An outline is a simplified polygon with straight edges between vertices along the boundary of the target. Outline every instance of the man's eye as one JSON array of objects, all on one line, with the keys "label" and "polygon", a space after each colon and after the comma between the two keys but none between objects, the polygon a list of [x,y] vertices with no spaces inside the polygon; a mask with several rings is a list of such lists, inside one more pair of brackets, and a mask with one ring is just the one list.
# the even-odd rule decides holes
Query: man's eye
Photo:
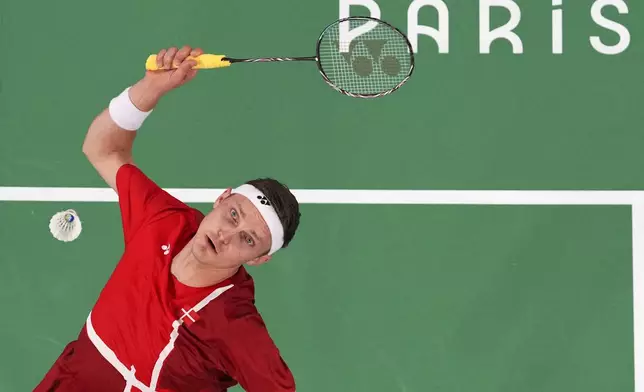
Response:
[{"label": "man's eye", "polygon": [[231,215],[233,218],[234,219],[238,218],[237,217],[237,213],[235,209],[232,209],[231,211]]},{"label": "man's eye", "polygon": [[246,242],[247,240],[248,245],[251,245],[252,246],[254,242],[252,238],[253,237],[247,237]]}]

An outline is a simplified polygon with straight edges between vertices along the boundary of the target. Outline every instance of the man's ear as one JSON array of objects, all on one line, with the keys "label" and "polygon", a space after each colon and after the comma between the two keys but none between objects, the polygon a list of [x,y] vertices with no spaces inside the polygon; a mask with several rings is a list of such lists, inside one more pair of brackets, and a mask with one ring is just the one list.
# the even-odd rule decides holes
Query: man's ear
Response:
[{"label": "man's ear", "polygon": [[213,205],[213,209],[214,208],[222,202],[222,201],[230,196],[232,191],[232,188],[228,188],[218,197]]},{"label": "man's ear", "polygon": [[247,262],[246,263],[247,265],[254,266],[258,266],[267,262],[271,259],[271,256],[269,255],[264,255]]}]

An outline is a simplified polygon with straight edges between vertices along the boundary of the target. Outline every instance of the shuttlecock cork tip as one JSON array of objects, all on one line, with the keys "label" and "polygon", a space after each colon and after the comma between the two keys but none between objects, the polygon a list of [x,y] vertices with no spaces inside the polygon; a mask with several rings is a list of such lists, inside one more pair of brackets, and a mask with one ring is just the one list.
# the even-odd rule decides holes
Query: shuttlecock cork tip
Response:
[{"label": "shuttlecock cork tip", "polygon": [[70,209],[56,213],[50,220],[49,227],[50,231],[54,238],[64,242],[69,242],[75,240],[79,236],[82,229],[81,222],[75,210]]}]

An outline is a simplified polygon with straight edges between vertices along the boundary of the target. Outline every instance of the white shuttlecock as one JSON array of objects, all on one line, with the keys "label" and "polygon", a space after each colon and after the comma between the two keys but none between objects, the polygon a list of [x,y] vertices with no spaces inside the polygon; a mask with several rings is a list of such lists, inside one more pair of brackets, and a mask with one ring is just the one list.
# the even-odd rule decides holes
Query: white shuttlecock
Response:
[{"label": "white shuttlecock", "polygon": [[67,242],[75,240],[80,234],[82,229],[82,225],[77,213],[74,209],[69,209],[57,213],[51,218],[49,226],[50,231],[55,238],[61,241]]}]

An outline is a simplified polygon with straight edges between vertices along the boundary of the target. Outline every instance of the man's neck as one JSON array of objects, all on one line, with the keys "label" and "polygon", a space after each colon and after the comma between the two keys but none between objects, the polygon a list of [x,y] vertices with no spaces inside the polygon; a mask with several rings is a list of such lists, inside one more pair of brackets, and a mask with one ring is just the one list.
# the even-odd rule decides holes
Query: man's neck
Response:
[{"label": "man's neck", "polygon": [[183,285],[194,287],[205,287],[214,285],[223,281],[234,275],[238,270],[238,268],[234,268],[220,269],[215,267],[204,265],[197,260],[192,252],[192,240],[172,259],[171,272]]}]

